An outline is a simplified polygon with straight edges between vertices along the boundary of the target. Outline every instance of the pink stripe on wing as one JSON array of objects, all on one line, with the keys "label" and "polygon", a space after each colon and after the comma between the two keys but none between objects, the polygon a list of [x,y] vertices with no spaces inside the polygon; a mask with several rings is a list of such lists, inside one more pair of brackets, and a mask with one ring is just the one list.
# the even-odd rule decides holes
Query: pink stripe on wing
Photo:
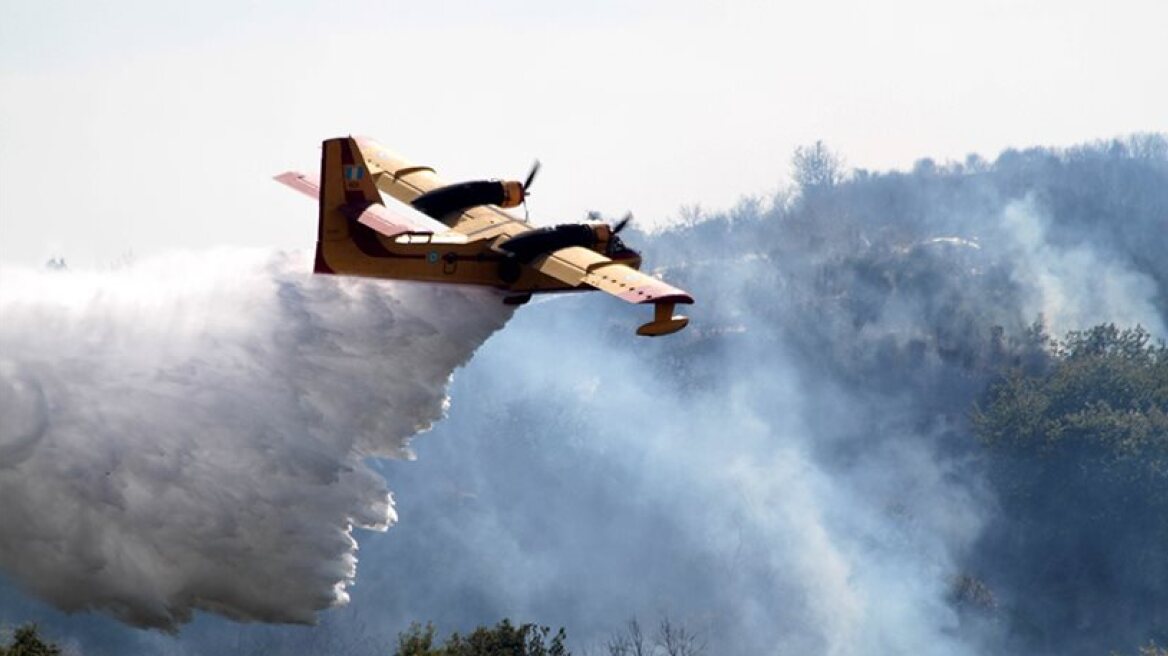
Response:
[{"label": "pink stripe on wing", "polygon": [[632,303],[666,302],[683,303],[694,303],[693,298],[687,293],[664,282],[648,276],[640,276],[640,284],[616,295],[622,299]]}]

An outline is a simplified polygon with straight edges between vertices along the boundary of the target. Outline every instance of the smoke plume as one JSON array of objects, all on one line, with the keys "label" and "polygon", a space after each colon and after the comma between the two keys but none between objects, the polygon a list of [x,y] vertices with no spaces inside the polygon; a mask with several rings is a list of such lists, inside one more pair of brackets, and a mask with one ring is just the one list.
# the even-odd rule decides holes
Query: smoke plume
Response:
[{"label": "smoke plume", "polygon": [[[418,461],[370,464],[392,480],[403,521],[386,534],[360,533],[362,565],[350,605],[322,613],[319,627],[276,627],[201,617],[175,638],[24,609],[7,617],[49,619],[59,635],[77,636],[88,654],[386,654],[411,621],[433,621],[441,634],[509,619],[566,627],[574,653],[605,654],[604,643],[633,616],[649,628],[664,616],[702,636],[708,654],[836,654],[1132,653],[1150,638],[1164,643],[1164,620],[1149,613],[1168,602],[1168,580],[1114,575],[1105,566],[1055,577],[1058,585],[1030,586],[1018,572],[1041,570],[1051,562],[1132,563],[1144,572],[1166,571],[1140,530],[1148,521],[1124,498],[1099,499],[1133,528],[1120,539],[1091,531],[1090,519],[1065,512],[1081,540],[1045,540],[1006,512],[994,485],[992,457],[970,430],[970,408],[998,373],[1033,357],[1032,326],[1040,319],[1053,335],[1103,322],[1140,323],[1161,338],[1168,318],[1168,270],[1163,237],[1168,221],[1168,138],[1147,135],[1066,150],[1035,149],[939,165],[924,159],[909,172],[810,171],[801,187],[663,232],[622,235],[672,282],[694,293],[690,327],[674,336],[649,341],[632,334],[643,312],[597,293],[531,303],[479,351],[452,383],[452,411],[418,447]],[[270,512],[275,518],[325,517],[266,555],[274,559],[312,544],[311,536],[346,536],[347,522],[377,524],[385,491],[352,454],[374,453],[372,435],[404,435],[437,416],[444,378],[502,318],[496,305],[451,301],[430,306],[416,287],[381,294],[357,283],[307,282],[281,274],[256,280],[267,292],[241,290],[232,276],[218,277],[223,293],[184,293],[169,324],[141,345],[136,317],[167,314],[142,307],[112,330],[96,310],[119,302],[66,304],[64,282],[52,301],[23,301],[4,291],[5,416],[22,407],[0,446],[5,462],[72,461],[109,451],[87,443],[82,456],[45,451],[59,421],[159,429],[122,405],[75,404],[59,415],[59,387],[75,379],[117,380],[122,394],[163,395],[172,380],[235,370],[206,388],[179,387],[203,406],[167,396],[158,406],[183,409],[182,444],[214,460],[207,474],[246,465],[240,481],[200,493],[242,489],[299,465],[297,486],[261,488],[290,498],[225,503],[199,519],[237,518],[244,508],[307,504],[308,512]],[[274,564],[263,571],[302,584],[293,563],[338,564],[340,575],[307,574],[318,592],[347,576],[347,541],[324,556]],[[166,440],[139,438],[139,469],[186,472],[196,466],[147,455]],[[124,512],[63,505],[54,519],[124,521]],[[432,412],[412,418],[386,406],[412,391]],[[229,425],[256,423],[208,456],[224,417]],[[196,358],[170,353],[169,334],[194,335]],[[98,367],[83,358],[86,340],[105,345],[109,358]],[[839,165],[816,150],[804,150],[801,167]],[[99,467],[76,467],[56,485],[87,481]],[[17,573],[8,553],[30,542],[4,533],[6,568]],[[76,533],[85,552],[90,534],[112,540],[101,526]],[[185,366],[148,366],[151,350]],[[202,536],[188,551],[206,555],[215,545]],[[235,313],[201,311],[224,297]],[[202,560],[213,572],[238,554]],[[280,258],[251,264],[287,271]],[[55,323],[73,327],[68,338],[56,338]],[[12,325],[24,326],[17,351]]]},{"label": "smoke plume", "polygon": [[37,271],[7,268],[0,272],[0,478],[0,569],[26,589],[65,610],[97,609],[135,625],[173,629],[200,608],[242,620],[310,622],[318,610],[345,602],[357,567],[353,527],[383,530],[396,520],[384,479],[365,464],[368,457],[409,457],[408,440],[444,414],[449,377],[510,314],[492,292],[393,284],[307,275],[308,263],[301,256],[257,251],[223,250],[159,257],[107,272]]}]

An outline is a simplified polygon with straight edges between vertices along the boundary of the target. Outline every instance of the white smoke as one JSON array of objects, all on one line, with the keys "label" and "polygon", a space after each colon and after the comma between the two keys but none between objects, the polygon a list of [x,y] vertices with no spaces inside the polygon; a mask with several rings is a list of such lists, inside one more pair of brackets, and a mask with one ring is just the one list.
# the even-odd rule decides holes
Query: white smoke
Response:
[{"label": "white smoke", "polygon": [[1013,276],[1024,290],[1027,314],[1043,316],[1051,333],[1055,335],[1101,323],[1112,322],[1122,326],[1142,326],[1155,335],[1167,335],[1156,305],[1157,285],[1152,277],[1100,252],[1093,244],[1083,243],[1060,246],[1052,243],[1048,235],[1049,217],[1031,196],[1009,203],[1002,212],[1001,227],[1010,241],[1005,247],[1014,260]]},{"label": "white smoke", "polygon": [[135,625],[173,629],[200,608],[244,620],[308,622],[319,609],[345,602],[357,568],[353,527],[383,530],[397,518],[384,480],[363,463],[367,456],[409,457],[408,439],[444,414],[449,377],[511,314],[492,291],[310,276],[306,257],[262,251],[221,250],[202,254],[168,255],[107,272],[59,272],[4,268],[0,278],[0,568],[22,586],[65,610],[99,609]]}]

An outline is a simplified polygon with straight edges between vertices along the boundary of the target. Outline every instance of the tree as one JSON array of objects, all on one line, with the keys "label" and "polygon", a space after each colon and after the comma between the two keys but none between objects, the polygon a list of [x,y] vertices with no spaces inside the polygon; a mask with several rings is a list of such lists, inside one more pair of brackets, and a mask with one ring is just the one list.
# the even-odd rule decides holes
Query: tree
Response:
[{"label": "tree", "polygon": [[435,634],[435,628],[431,623],[427,623],[425,627],[414,621],[407,630],[398,635],[398,646],[394,656],[429,656],[442,653],[433,649],[433,642]]},{"label": "tree", "polygon": [[1084,331],[1070,332],[1064,340],[1052,340],[1048,347],[1053,365],[1048,372],[1035,375],[1019,370],[1012,371],[990,389],[983,402],[974,407],[973,420],[978,435],[991,446],[1040,452],[1050,457],[1076,447],[1088,449],[1110,460],[1125,461],[1152,474],[1168,472],[1168,347],[1152,345],[1149,333],[1141,328],[1122,330],[1110,323]]},{"label": "tree", "polygon": [[668,618],[663,618],[659,624],[657,638],[657,646],[664,652],[665,656],[700,656],[704,650],[704,645],[695,634],[691,632],[682,625],[673,624]]},{"label": "tree", "polygon": [[825,191],[834,187],[843,181],[844,177],[843,161],[841,157],[832,152],[821,140],[817,140],[814,145],[797,147],[792,160],[795,181],[804,195],[817,191]]},{"label": "tree", "polygon": [[400,634],[395,656],[571,656],[565,646],[566,634],[562,627],[553,635],[548,627],[531,624],[524,624],[517,627],[505,619],[493,628],[479,627],[466,636],[454,633],[439,647],[434,646],[435,629],[431,623],[424,627],[414,622],[408,630]]},{"label": "tree", "polygon": [[609,656],[700,656],[704,653],[705,645],[696,635],[684,626],[674,623],[666,616],[659,624],[657,632],[652,643],[646,637],[639,623],[635,618],[630,620],[623,631],[613,634],[605,645]]},{"label": "tree", "polygon": [[619,632],[613,635],[606,644],[607,650],[610,656],[650,656],[654,648],[647,641],[638,621],[634,618],[629,621],[624,632]]},{"label": "tree", "polygon": [[1096,627],[1125,623],[1147,629],[1149,636],[1168,635],[1168,347],[1152,344],[1150,335],[1141,328],[1122,330],[1108,323],[1048,343],[1049,365],[1028,372],[1016,368],[992,386],[971,414],[975,431],[987,448],[989,475],[1002,511],[978,551],[997,580],[1020,591],[1011,610],[1014,622],[1044,641],[1067,635],[1067,627]]},{"label": "tree", "polygon": [[37,626],[30,623],[17,628],[14,633],[12,643],[6,647],[0,644],[0,656],[57,656],[61,655],[61,649],[54,644],[43,641],[39,635]]}]

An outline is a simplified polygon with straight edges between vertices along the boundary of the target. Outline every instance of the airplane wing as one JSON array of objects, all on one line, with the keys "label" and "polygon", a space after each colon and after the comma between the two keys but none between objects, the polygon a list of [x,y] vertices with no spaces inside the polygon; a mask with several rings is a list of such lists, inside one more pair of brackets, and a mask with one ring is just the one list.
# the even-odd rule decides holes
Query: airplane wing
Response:
[{"label": "airplane wing", "polygon": [[[379,233],[388,237],[394,237],[404,234],[442,234],[451,232],[448,227],[405,204],[393,201],[391,206],[372,204],[366,207],[357,220]],[[314,199],[319,198],[320,186],[318,177],[293,171],[289,171],[276,176],[274,179]]]},{"label": "airplane wing", "polygon": [[431,166],[417,165],[388,149],[378,142],[368,137],[354,136],[354,140],[358,145],[363,159],[379,190],[393,197],[403,203],[409,204],[420,195],[446,185],[445,181],[438,177]]},{"label": "airplane wing", "polygon": [[652,303],[655,307],[655,320],[639,327],[638,335],[662,335],[677,331],[687,325],[688,318],[671,314],[676,303],[691,304],[695,301],[690,294],[665,282],[583,247],[574,246],[554,251],[533,260],[530,265],[543,273],[575,287],[588,286],[610,294],[627,302],[638,304]]},{"label": "airplane wing", "polygon": [[[421,195],[448,185],[430,166],[414,164],[369,137],[355,136],[355,140],[378,189],[402,203],[408,205]],[[478,206],[463,211],[453,226],[453,230],[474,239],[492,239],[501,235],[512,236],[530,229],[530,225],[494,206]],[[444,224],[442,230],[450,229]]]}]

